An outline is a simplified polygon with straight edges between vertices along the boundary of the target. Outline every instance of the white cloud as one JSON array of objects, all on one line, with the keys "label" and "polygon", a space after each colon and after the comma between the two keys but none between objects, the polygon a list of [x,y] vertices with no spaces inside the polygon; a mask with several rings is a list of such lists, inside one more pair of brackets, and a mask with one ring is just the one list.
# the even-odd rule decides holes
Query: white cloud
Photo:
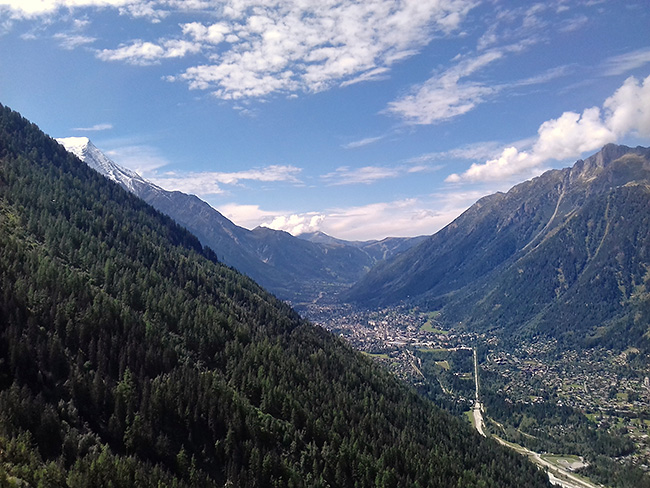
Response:
[{"label": "white cloud", "polygon": [[570,69],[566,66],[561,66],[550,69],[535,76],[511,82],[489,85],[483,82],[461,81],[492,63],[501,59],[510,51],[516,49],[510,46],[497,50],[493,50],[472,58],[465,58],[452,67],[442,73],[431,78],[424,83],[414,88],[411,93],[399,99],[389,103],[385,111],[401,118],[407,123],[412,124],[425,125],[445,121],[464,114],[497,95],[505,90],[532,85],[546,83],[552,80],[565,75]]},{"label": "white cloud", "polygon": [[480,83],[460,81],[489,64],[503,57],[503,52],[494,50],[473,58],[468,58],[461,61],[455,66],[447,70],[438,76],[434,76],[420,86],[415,88],[412,93],[388,104],[386,112],[394,114],[413,124],[428,124],[449,119],[468,112],[501,88],[495,86],[491,87]]},{"label": "white cloud", "polygon": [[62,48],[69,50],[72,50],[84,45],[91,44],[95,42],[96,38],[93,37],[75,34],[58,33],[53,36],[58,41]]},{"label": "white cloud", "polygon": [[559,30],[562,32],[572,32],[578,30],[584,26],[589,22],[589,18],[586,15],[582,14],[566,20],[561,23]]},{"label": "white cloud", "polygon": [[320,177],[331,185],[370,184],[382,179],[393,178],[397,177],[402,172],[397,168],[369,166],[358,168],[340,167],[333,171]]},{"label": "white cloud", "polygon": [[650,75],[644,80],[640,81],[633,77],[628,78],[618,90],[604,102],[603,109],[593,107],[586,109],[580,114],[573,112],[565,112],[559,118],[546,121],[540,125],[537,137],[529,151],[522,151],[514,147],[505,148],[498,157],[479,164],[475,163],[461,175],[451,174],[446,181],[453,183],[465,181],[493,181],[524,174],[538,174],[548,161],[576,158],[588,151],[593,151],[610,142],[615,142],[626,135],[633,134],[643,137],[650,137]]},{"label": "white cloud", "polygon": [[302,169],[291,165],[272,165],[267,167],[236,172],[212,173],[217,181],[222,183],[231,185],[238,184],[240,180],[246,180],[268,182],[282,182],[301,183],[297,176],[301,173]]},{"label": "white cloud", "polygon": [[262,209],[257,205],[244,205],[233,203],[215,206],[218,211],[238,225],[250,229],[261,226],[284,231],[297,235],[306,232],[320,231],[337,238],[352,240],[364,240],[381,239],[392,236],[403,237],[433,234],[448,224],[481,197],[494,192],[495,187],[485,187],[479,190],[463,191],[445,191],[422,197],[374,203],[367,205],[327,209],[323,211],[313,211],[301,212],[281,210],[271,211]]},{"label": "white cloud", "polygon": [[200,196],[200,197],[225,193],[214,176],[209,173],[198,173],[178,174],[172,172],[159,175],[157,173],[146,178],[159,186],[169,191],[179,191],[188,194]]},{"label": "white cloud", "polygon": [[111,7],[118,8],[126,6],[130,4],[141,4],[146,2],[130,0],[0,0],[0,9],[4,8],[9,10],[14,18],[28,18],[50,14],[62,8],[101,7]]},{"label": "white cloud", "polygon": [[71,130],[76,131],[98,131],[111,130],[113,127],[113,125],[109,123],[102,123],[100,124],[96,124],[92,126],[88,127],[80,127],[74,128]]},{"label": "white cloud", "polygon": [[[279,0],[271,2],[263,0],[228,0],[221,2],[180,2],[167,0],[168,8],[181,8],[186,11],[208,10],[217,15],[220,20],[210,25],[195,21],[180,25],[183,40],[203,47],[208,62],[190,67],[180,74],[166,79],[186,82],[191,89],[211,90],[215,96],[224,99],[235,99],[263,97],[272,93],[315,92],[339,85],[346,85],[385,77],[393,63],[415,54],[435,36],[447,35],[458,28],[468,12],[476,4],[471,0],[407,0],[398,3],[388,0],[306,2],[302,0]],[[99,53],[102,60],[120,60],[134,64],[150,64],[166,57],[163,40],[156,43],[142,40]]]},{"label": "white cloud", "polygon": [[165,40],[158,44],[146,41],[136,40],[129,44],[122,45],[116,49],[105,49],[97,52],[97,57],[104,61],[123,61],[135,65],[148,65],[155,64],[166,58],[178,58],[183,57],[188,54],[196,53],[201,50],[201,45],[183,40],[173,40]]},{"label": "white cloud", "polygon": [[287,182],[295,184],[302,184],[298,177],[302,169],[289,165],[272,165],[267,167],[235,172],[200,172],[180,173],[176,172],[156,173],[144,176],[159,186],[168,190],[177,190],[185,193],[194,194],[199,196],[225,193],[221,185],[236,185],[243,181],[272,182]]},{"label": "white cloud", "polygon": [[[206,42],[212,44],[218,44],[226,40],[226,38],[230,32],[230,28],[227,23],[220,22],[207,26],[204,25],[199,22],[193,22],[180,25],[185,35],[188,35],[198,42]],[[236,39],[230,38],[234,41]]]},{"label": "white cloud", "polygon": [[324,215],[315,213],[308,213],[300,215],[294,214],[287,216],[276,216],[271,222],[261,224],[262,226],[277,230],[282,230],[296,236],[304,233],[320,231],[320,226],[325,217]]},{"label": "white cloud", "polygon": [[157,148],[148,145],[136,144],[120,145],[113,149],[105,151],[106,155],[118,164],[124,167],[128,168],[145,177],[147,177],[158,169],[169,164],[169,161],[162,156]]},{"label": "white cloud", "polygon": [[504,61],[508,56],[516,55],[545,40],[551,35],[552,29],[576,29],[585,24],[576,17],[571,17],[567,24],[561,22],[561,15],[569,15],[569,9],[556,9],[552,25],[544,14],[548,14],[552,7],[539,3],[518,8],[506,9],[497,6],[494,11],[494,18],[489,20],[490,27],[478,41],[476,50],[472,53],[457,56],[450,61],[457,63],[443,72],[436,73],[426,81],[413,87],[410,92],[389,103],[384,112],[397,116],[408,124],[419,125],[433,124],[449,120],[467,113],[498,95],[516,88],[537,84],[546,83],[567,73],[569,67],[563,66],[550,69],[539,75],[519,80],[503,82],[491,82],[484,76],[477,78],[478,74],[498,61]]},{"label": "white cloud", "polygon": [[603,64],[602,70],[604,75],[609,76],[614,76],[623,74],[650,63],[650,47],[647,47],[607,59]]},{"label": "white cloud", "polygon": [[283,230],[297,235],[303,232],[321,231],[336,238],[351,240],[363,240],[382,239],[386,237],[404,237],[420,235],[431,235],[449,223],[485,193],[481,192],[451,192],[423,198],[413,198],[352,207],[330,209],[324,212],[291,213],[283,215],[277,215],[263,222],[262,225],[279,230]]},{"label": "white cloud", "polygon": [[348,143],[343,145],[343,148],[348,149],[352,149],[366,146],[382,140],[385,136],[378,136],[376,137],[370,137],[355,141]]},{"label": "white cloud", "polygon": [[479,142],[470,144],[444,151],[423,154],[417,157],[409,159],[408,162],[418,164],[435,161],[462,160],[475,160],[488,159],[499,153],[503,148],[501,144],[493,141]]},{"label": "white cloud", "polygon": [[385,166],[368,166],[357,168],[351,168],[347,166],[338,167],[335,171],[322,175],[321,178],[328,186],[336,186],[360,184],[372,184],[381,180],[396,178],[415,173],[438,171],[442,167],[438,165],[430,165],[424,160],[409,160],[407,163],[389,167]]},{"label": "white cloud", "polygon": [[0,0],[0,11],[6,10],[13,19],[33,18],[51,15],[62,9],[70,10],[95,7],[96,8],[116,8],[121,15],[128,15],[136,18],[143,17],[148,18],[154,22],[158,22],[169,14],[164,8],[166,1],[154,0]]},{"label": "white cloud", "polygon": [[605,101],[604,106],[606,110],[606,126],[611,129],[617,137],[621,137],[631,132],[643,137],[650,137],[650,75],[642,81],[638,81],[635,77],[629,77],[619,89],[609,98]]},{"label": "white cloud", "polygon": [[[479,52],[500,44],[513,44],[522,47],[540,42],[549,35],[550,27],[549,22],[544,20],[539,16],[550,8],[540,3],[530,5],[525,3],[525,6],[505,9],[500,6],[496,7],[494,17],[488,24],[488,29],[478,41],[477,48]],[[556,10],[557,16],[569,10]],[[556,19],[555,23],[561,28],[563,23]]]},{"label": "white cloud", "polygon": [[272,211],[262,209],[257,205],[244,205],[233,203],[215,206],[218,211],[238,225],[250,229],[260,226],[285,231],[297,236],[302,233],[320,231],[337,238],[352,240],[364,240],[381,239],[392,236],[403,237],[433,234],[448,224],[481,197],[495,190],[487,187],[481,190],[463,191],[447,191],[423,197],[375,203],[366,205],[306,212],[284,211],[280,210]]},{"label": "white cloud", "polygon": [[140,18],[142,17],[150,19],[154,23],[158,23],[170,13],[155,6],[163,2],[153,0],[149,1],[135,0],[131,0],[123,6],[119,8],[119,13],[122,15],[128,15],[136,18]]},{"label": "white cloud", "polygon": [[[341,87],[344,87],[363,82],[370,81],[375,81],[384,79],[388,78],[389,68],[385,67],[380,67],[366,72],[354,78],[345,81],[340,84]],[[412,52],[405,52],[403,57],[407,57],[416,53]]]},{"label": "white cloud", "polygon": [[275,212],[263,210],[257,205],[245,205],[233,203],[228,203],[230,204],[219,205],[217,210],[227,218],[240,226],[248,229],[252,229],[260,225],[265,221],[275,219],[280,212]]}]

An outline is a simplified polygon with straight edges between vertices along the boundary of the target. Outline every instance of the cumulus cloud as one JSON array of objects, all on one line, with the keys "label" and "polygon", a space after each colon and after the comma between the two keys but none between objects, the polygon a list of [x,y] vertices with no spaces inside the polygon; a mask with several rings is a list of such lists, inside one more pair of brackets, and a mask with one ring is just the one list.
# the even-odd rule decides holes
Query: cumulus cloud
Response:
[{"label": "cumulus cloud", "polygon": [[[52,13],[60,8],[73,5],[73,2],[65,0],[0,0],[0,9],[9,11],[14,18],[28,18]],[[89,0],[84,3],[83,0],[78,2],[79,6],[100,5],[105,5],[109,2],[100,0],[99,1]],[[127,2],[119,2],[122,4]]]},{"label": "cumulus cloud", "polygon": [[163,7],[165,2],[153,0],[0,0],[0,11],[4,10],[8,11],[11,18],[16,19],[34,18],[41,16],[50,15],[62,9],[68,9],[68,10],[94,7],[101,8],[113,8],[117,9],[119,13],[136,17],[147,17],[154,21],[158,21],[166,16],[167,12],[162,8],[157,8],[157,6]]},{"label": "cumulus cloud", "polygon": [[472,2],[464,0],[435,1],[431,0],[407,1],[397,4],[389,0],[370,0],[361,3],[348,0],[336,2],[306,2],[291,0],[271,2],[253,1],[247,2],[248,9],[236,5],[233,0],[223,7],[224,18],[211,26],[195,22],[183,26],[184,33],[196,41],[220,46],[221,50],[209,63],[191,67],[173,79],[186,81],[192,89],[211,89],[218,98],[235,99],[264,96],[274,92],[320,91],[339,84],[351,84],[384,76],[392,64],[415,53],[430,41],[434,34],[445,34],[457,28],[472,6]]},{"label": "cumulus cloud", "polygon": [[629,77],[619,89],[615,92],[613,96],[607,99],[604,104],[606,112],[606,125],[617,137],[621,137],[631,132],[635,133],[643,137],[650,137],[650,75],[642,81],[638,81],[635,77]]},{"label": "cumulus cloud", "polygon": [[593,107],[586,109],[580,114],[573,112],[565,112],[559,118],[546,121],[540,125],[537,137],[529,151],[523,151],[514,147],[504,148],[500,155],[481,164],[474,163],[464,174],[453,174],[447,177],[447,182],[456,183],[463,181],[492,181],[528,173],[538,174],[548,161],[576,158],[588,151],[593,151],[610,142],[615,142],[626,135],[633,134],[643,137],[650,137],[650,75],[642,81],[630,76],[617,91],[603,103],[603,108]]},{"label": "cumulus cloud", "polygon": [[385,77],[393,64],[415,54],[435,37],[445,36],[457,30],[476,2],[472,0],[369,0],[362,2],[351,0],[326,0],[322,2],[307,2],[301,0],[70,0],[0,0],[0,10],[8,11],[13,18],[22,18],[49,15],[63,9],[76,9],[93,7],[117,9],[121,14],[162,22],[173,9],[204,18],[207,13],[217,19],[213,24],[193,19],[178,26],[179,32],[172,39],[135,39],[116,47],[98,51],[98,58],[108,61],[120,61],[138,65],[153,64],[167,58],[176,58],[203,51],[205,62],[188,67],[182,73],[166,79],[186,82],[190,88],[209,90],[221,99],[236,99],[260,97],[273,93],[318,92],[334,86],[346,85]]},{"label": "cumulus cloud", "polygon": [[295,236],[306,233],[320,231],[320,226],[325,217],[325,215],[314,213],[301,214],[303,215],[294,214],[287,216],[277,216],[270,222],[261,224],[262,226],[277,230],[281,230],[289,233]]},{"label": "cumulus cloud", "polygon": [[217,210],[230,220],[238,225],[248,229],[253,229],[268,220],[273,220],[280,214],[284,212],[274,212],[261,209],[259,205],[251,205],[232,203],[219,205]]},{"label": "cumulus cloud", "polygon": [[322,211],[266,210],[257,205],[232,203],[213,205],[221,213],[236,224],[249,229],[261,226],[285,231],[297,236],[302,233],[320,231],[337,238],[352,240],[377,240],[392,236],[402,237],[433,234],[452,221],[477,200],[487,194],[493,193],[494,189],[486,187],[479,190],[461,191],[450,189],[430,195],[358,206],[331,208]]},{"label": "cumulus cloud", "polygon": [[425,197],[374,203],[368,205],[329,209],[324,212],[314,212],[279,214],[261,224],[277,230],[283,230],[296,235],[306,232],[320,231],[338,238],[350,240],[378,240],[387,237],[402,237],[420,235],[431,235],[449,223],[485,193],[474,191],[470,192],[451,192],[437,194]]}]

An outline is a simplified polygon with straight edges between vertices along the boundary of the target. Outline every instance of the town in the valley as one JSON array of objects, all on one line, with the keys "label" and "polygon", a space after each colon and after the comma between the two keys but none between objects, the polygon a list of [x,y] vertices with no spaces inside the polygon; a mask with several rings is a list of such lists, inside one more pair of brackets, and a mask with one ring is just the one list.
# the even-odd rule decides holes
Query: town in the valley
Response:
[{"label": "town in the valley", "polygon": [[[322,305],[312,304],[301,311],[309,319],[346,340],[351,346],[385,365],[395,374],[417,386],[427,380],[439,384],[443,392],[458,402],[465,403],[468,413],[474,406],[474,373],[471,350],[479,349],[479,375],[499,379],[491,385],[510,402],[535,403],[550,402],[571,407],[582,413],[598,428],[633,440],[635,447],[634,453],[618,461],[622,463],[632,463],[644,470],[650,471],[650,371],[635,364],[634,358],[638,351],[631,349],[618,354],[604,349],[562,350],[555,340],[543,339],[517,345],[516,349],[504,343],[499,337],[462,331],[462,325],[455,330],[441,328],[437,312],[423,311],[417,308],[395,307],[369,311],[346,305]],[[489,418],[489,408],[484,414]]]}]

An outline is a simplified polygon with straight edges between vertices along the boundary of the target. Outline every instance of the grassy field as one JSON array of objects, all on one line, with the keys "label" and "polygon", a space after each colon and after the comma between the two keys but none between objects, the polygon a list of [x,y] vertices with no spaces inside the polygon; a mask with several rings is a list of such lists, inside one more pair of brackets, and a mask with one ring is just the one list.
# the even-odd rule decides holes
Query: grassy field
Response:
[{"label": "grassy field", "polygon": [[474,429],[476,428],[475,425],[475,421],[473,413],[473,410],[467,410],[469,411],[465,411],[464,414],[467,418],[471,424]]},{"label": "grassy field", "polygon": [[363,351],[362,350],[362,354],[363,354],[370,357],[377,358],[385,359],[389,359],[389,357],[387,354],[383,353],[370,353]]},{"label": "grassy field", "polygon": [[445,331],[434,327],[434,322],[439,316],[441,312],[431,312],[427,314],[428,319],[426,323],[420,328],[421,331],[445,335],[449,334],[449,331]]},{"label": "grassy field", "polygon": [[444,360],[445,361],[436,361],[435,364],[438,365],[447,371],[448,371],[452,368],[451,367],[448,361]]}]

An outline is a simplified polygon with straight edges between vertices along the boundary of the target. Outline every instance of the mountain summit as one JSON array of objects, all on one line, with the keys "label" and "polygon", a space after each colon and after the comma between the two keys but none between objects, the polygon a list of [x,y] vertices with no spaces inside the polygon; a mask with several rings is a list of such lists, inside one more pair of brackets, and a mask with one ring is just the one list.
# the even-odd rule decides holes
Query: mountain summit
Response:
[{"label": "mountain summit", "polygon": [[163,191],[161,188],[146,180],[137,173],[121,166],[117,164],[110,159],[102,152],[86,137],[70,137],[55,139],[69,151],[97,171],[112,180],[118,183],[133,193],[138,194],[144,188],[154,189],[158,191]]}]

